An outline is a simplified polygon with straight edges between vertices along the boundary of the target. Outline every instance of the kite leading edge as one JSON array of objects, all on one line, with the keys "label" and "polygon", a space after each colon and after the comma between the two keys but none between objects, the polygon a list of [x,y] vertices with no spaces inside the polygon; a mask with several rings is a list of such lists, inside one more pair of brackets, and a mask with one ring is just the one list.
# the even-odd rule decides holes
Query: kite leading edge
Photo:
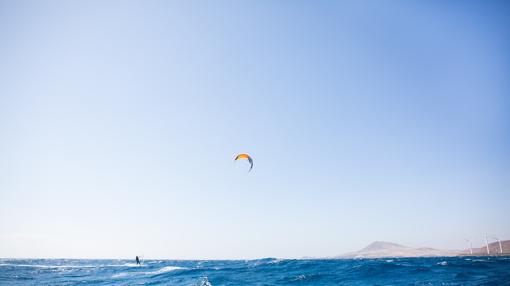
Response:
[{"label": "kite leading edge", "polygon": [[240,159],[244,159],[248,160],[249,164],[250,162],[250,166],[249,173],[252,170],[253,166],[253,159],[247,154],[243,154],[245,153],[241,154],[240,154],[235,157],[235,161],[239,160]]}]

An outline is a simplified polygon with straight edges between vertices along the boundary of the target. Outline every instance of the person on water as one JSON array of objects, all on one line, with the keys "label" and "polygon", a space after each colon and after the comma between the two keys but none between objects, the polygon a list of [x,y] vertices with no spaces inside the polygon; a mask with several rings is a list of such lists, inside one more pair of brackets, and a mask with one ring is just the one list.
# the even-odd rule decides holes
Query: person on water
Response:
[{"label": "person on water", "polygon": [[139,256],[137,256],[135,257],[136,263],[136,264],[141,266],[141,265],[140,261]]}]

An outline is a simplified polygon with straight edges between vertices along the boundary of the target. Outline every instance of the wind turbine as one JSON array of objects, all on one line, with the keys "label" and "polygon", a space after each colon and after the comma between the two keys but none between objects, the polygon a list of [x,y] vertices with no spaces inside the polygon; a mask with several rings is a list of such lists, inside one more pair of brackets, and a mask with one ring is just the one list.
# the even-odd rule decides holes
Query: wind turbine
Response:
[{"label": "wind turbine", "polygon": [[471,256],[473,253],[472,248],[472,244],[471,240],[467,239],[463,239],[467,242],[469,242],[470,246],[469,249]]},{"label": "wind turbine", "polygon": [[498,241],[500,250],[500,254],[504,253],[503,252],[502,249],[502,245],[500,240],[499,239],[495,237],[491,237],[491,239],[493,239],[497,241]]},{"label": "wind turbine", "polygon": [[488,239],[487,233],[485,237],[486,243],[487,255],[491,255],[490,254],[489,246]]}]

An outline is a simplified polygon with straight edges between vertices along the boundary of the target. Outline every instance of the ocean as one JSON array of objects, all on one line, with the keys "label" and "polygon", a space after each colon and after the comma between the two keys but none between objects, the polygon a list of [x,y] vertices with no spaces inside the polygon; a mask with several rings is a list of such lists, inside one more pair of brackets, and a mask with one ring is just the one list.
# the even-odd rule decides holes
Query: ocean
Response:
[{"label": "ocean", "polygon": [[373,259],[297,260],[277,259],[193,261],[173,260],[143,260],[141,266],[137,266],[133,260],[90,260],[68,259],[0,259],[0,285],[195,285],[199,286],[224,285],[499,285],[510,285],[510,257],[439,257],[437,258],[395,258]]}]

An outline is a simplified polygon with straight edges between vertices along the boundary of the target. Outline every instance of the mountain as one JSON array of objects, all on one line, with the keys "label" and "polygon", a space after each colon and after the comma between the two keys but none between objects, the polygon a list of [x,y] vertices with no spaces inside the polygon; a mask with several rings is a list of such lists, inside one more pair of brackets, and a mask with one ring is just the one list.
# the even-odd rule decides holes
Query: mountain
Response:
[{"label": "mountain", "polygon": [[377,241],[372,243],[366,247],[358,251],[347,253],[334,258],[371,258],[394,257],[423,257],[446,256],[456,256],[461,254],[461,251],[447,250],[442,250],[430,248],[414,248],[394,243],[381,241]]}]

